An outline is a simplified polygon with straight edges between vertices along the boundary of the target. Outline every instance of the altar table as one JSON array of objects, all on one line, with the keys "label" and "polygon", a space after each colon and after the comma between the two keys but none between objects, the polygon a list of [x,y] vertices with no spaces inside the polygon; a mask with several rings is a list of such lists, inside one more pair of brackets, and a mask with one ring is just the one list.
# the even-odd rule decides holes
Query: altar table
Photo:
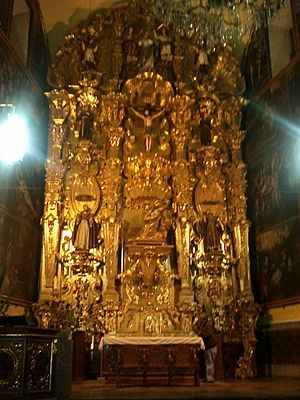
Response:
[{"label": "altar table", "polygon": [[102,367],[101,376],[107,378],[116,378],[118,384],[121,378],[141,377],[145,385],[147,378],[160,377],[167,377],[169,386],[174,377],[180,378],[187,377],[193,377],[194,385],[198,385],[199,381],[199,362],[196,354],[196,350],[205,348],[202,338],[197,336],[177,337],[148,337],[146,336],[140,337],[105,336],[101,340],[99,347],[102,353]]}]

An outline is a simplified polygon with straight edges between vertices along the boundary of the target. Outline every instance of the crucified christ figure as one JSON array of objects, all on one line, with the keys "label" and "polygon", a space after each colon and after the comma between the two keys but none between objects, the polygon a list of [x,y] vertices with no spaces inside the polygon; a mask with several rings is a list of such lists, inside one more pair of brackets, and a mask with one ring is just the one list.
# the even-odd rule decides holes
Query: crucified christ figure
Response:
[{"label": "crucified christ figure", "polygon": [[142,113],[131,107],[131,110],[134,115],[143,121],[144,129],[143,134],[144,132],[145,140],[145,148],[146,152],[150,152],[151,151],[152,143],[152,129],[153,121],[163,115],[165,108],[164,108],[158,112],[154,113],[151,113],[149,109],[145,108],[144,112]]}]

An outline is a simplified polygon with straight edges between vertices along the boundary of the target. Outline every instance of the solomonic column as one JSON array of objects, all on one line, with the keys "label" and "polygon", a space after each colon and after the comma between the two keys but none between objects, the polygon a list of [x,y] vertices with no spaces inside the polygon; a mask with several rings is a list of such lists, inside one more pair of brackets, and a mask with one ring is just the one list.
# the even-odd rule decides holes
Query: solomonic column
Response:
[{"label": "solomonic column", "polygon": [[126,96],[122,94],[110,93],[103,97],[102,110],[100,118],[103,125],[103,129],[107,136],[107,157],[102,176],[102,183],[103,197],[102,202],[103,206],[101,211],[102,231],[105,253],[105,265],[107,284],[103,294],[105,301],[116,303],[119,301],[119,295],[116,289],[115,282],[118,272],[118,251],[120,238],[122,201],[121,198],[121,181],[122,163],[120,159],[120,146],[124,133],[124,129],[120,126],[125,114],[124,108]]},{"label": "solomonic column", "polygon": [[171,118],[173,125],[171,132],[171,136],[175,150],[175,159],[173,162],[172,178],[173,194],[174,194],[173,207],[176,214],[175,230],[178,270],[178,274],[181,279],[180,303],[192,303],[194,299],[191,283],[189,265],[190,243],[190,231],[189,212],[191,208],[191,195],[192,191],[189,176],[189,164],[187,158],[187,144],[190,133],[190,128],[189,123],[191,119],[191,109],[194,101],[185,95],[181,96],[177,95],[172,99],[171,106]]},{"label": "solomonic column", "polygon": [[46,178],[45,201],[43,221],[43,241],[42,264],[42,275],[40,289],[40,300],[45,300],[52,298],[57,279],[57,256],[59,248],[60,232],[60,213],[62,201],[62,195],[63,177],[65,172],[65,168],[62,158],[62,147],[67,134],[67,125],[65,122],[69,115],[70,111],[70,100],[68,92],[62,88],[57,88],[46,94],[49,100],[50,115],[51,119],[49,129],[48,157],[46,168]]}]

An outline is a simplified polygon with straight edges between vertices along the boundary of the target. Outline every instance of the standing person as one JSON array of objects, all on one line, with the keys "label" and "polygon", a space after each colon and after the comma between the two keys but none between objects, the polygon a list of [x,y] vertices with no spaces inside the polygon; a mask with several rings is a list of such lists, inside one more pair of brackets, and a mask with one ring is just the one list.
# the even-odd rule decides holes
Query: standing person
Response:
[{"label": "standing person", "polygon": [[205,358],[206,378],[206,382],[210,383],[214,382],[214,362],[217,352],[217,345],[216,341],[214,337],[214,331],[212,321],[208,316],[203,323],[200,333],[202,337],[205,345]]}]

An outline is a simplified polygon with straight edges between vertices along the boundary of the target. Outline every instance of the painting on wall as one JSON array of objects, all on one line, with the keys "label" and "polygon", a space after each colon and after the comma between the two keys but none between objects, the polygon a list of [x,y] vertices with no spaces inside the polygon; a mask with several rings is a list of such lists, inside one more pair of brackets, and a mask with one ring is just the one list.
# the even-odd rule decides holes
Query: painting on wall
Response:
[{"label": "painting on wall", "polygon": [[253,254],[252,264],[253,270],[253,285],[258,301],[272,305],[282,305],[300,301],[300,288],[299,284],[300,274],[300,251],[299,194],[300,172],[299,151],[300,147],[299,140],[295,140],[290,134],[281,135],[270,144],[264,147],[265,151],[257,156],[248,171],[248,180],[250,189],[249,198],[249,209],[253,232],[255,231],[252,244],[256,254]]},{"label": "painting on wall", "polygon": [[34,169],[28,163],[20,168],[11,168],[8,170],[4,167],[0,168],[2,190],[0,196],[0,297],[12,303],[32,302],[36,301],[39,276],[39,269],[41,245],[41,227],[39,222],[41,214],[42,190],[39,180],[36,179],[38,170]]},{"label": "painting on wall", "polygon": [[260,300],[264,303],[275,302],[279,304],[286,304],[298,301],[300,297],[300,220],[296,218],[258,235],[256,244],[257,250],[256,277],[257,281],[256,284],[259,288],[259,294]]},{"label": "painting on wall", "polygon": [[40,249],[40,233],[29,224],[25,224],[13,217],[2,212],[0,222],[1,228],[0,259],[0,295],[7,297],[10,302],[36,301],[37,291],[39,267],[39,258],[38,249]]},{"label": "painting on wall", "polygon": [[247,109],[247,120],[249,124],[248,128],[248,132],[246,137],[247,159],[256,158],[260,151],[262,151],[265,146],[276,138],[277,134],[277,130],[273,128],[275,127],[274,115],[270,106],[271,97],[268,92],[265,97],[264,101],[252,101]]},{"label": "painting on wall", "polygon": [[[47,101],[42,91],[29,73],[27,67],[30,68],[35,56],[34,52],[30,52],[26,65],[21,63],[12,48],[7,46],[7,40],[0,39],[0,73],[1,79],[0,92],[1,102],[14,105],[18,114],[26,113],[26,124],[28,128],[28,152],[22,162],[7,165],[0,161],[0,298],[17,304],[36,301],[39,277],[39,270],[41,250],[41,228],[40,221],[42,214],[44,186],[44,165],[46,156],[47,134]],[[34,19],[34,32],[29,32],[29,36],[22,39],[31,41],[38,31],[39,22],[35,16],[37,11],[33,4],[31,15]],[[9,19],[11,13],[16,10],[8,5],[9,1],[4,1],[4,5],[0,8],[5,14],[5,19]],[[38,60],[42,60],[37,68],[42,72],[43,62],[43,44],[37,54]],[[24,5],[35,2],[21,1]],[[28,14],[28,7],[25,7],[27,20]],[[38,38],[34,43],[41,43]],[[43,39],[42,33],[39,38]]]},{"label": "painting on wall", "polygon": [[299,181],[297,163],[297,153],[299,150],[299,146],[293,146],[291,142],[290,147],[281,145],[281,148],[274,148],[269,152],[264,154],[260,159],[249,171],[249,183],[252,189],[250,198],[252,206],[252,219],[256,226],[257,232],[261,232],[298,215],[299,194],[297,189]]},{"label": "painting on wall", "polygon": [[268,29],[262,28],[258,30],[254,30],[248,44],[246,51],[245,63],[244,68],[244,73],[247,87],[247,91],[251,93],[258,91],[272,76],[271,67],[271,61],[270,57],[269,44]]}]

